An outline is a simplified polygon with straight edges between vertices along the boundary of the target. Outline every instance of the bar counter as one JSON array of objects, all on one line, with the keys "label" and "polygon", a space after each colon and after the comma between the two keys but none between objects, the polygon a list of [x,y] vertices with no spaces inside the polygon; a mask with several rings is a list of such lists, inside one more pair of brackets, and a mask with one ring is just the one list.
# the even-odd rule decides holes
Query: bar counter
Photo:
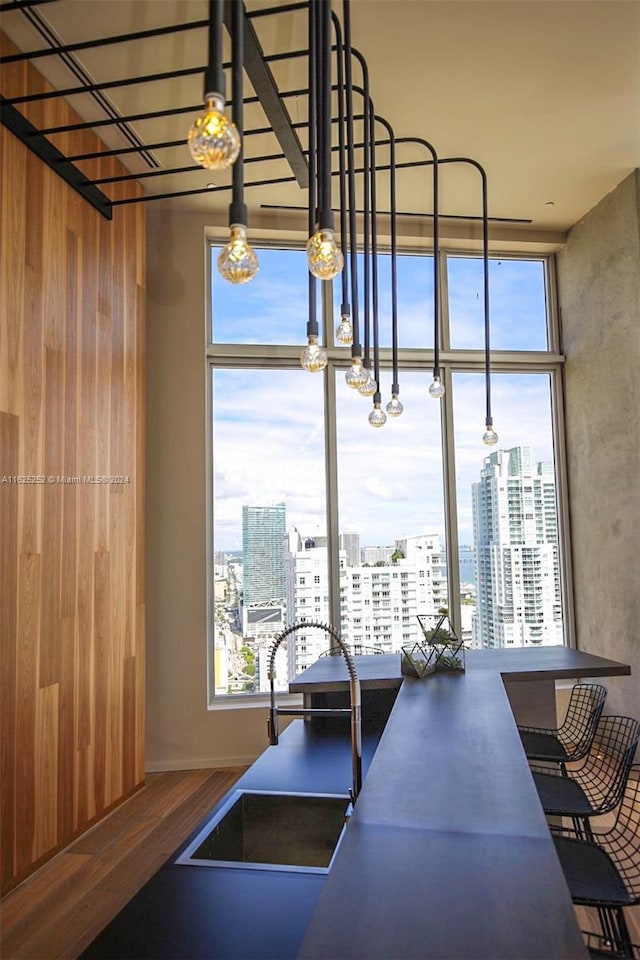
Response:
[{"label": "bar counter", "polygon": [[[571,960],[588,956],[516,728],[504,682],[629,675],[629,666],[562,647],[468,652],[464,674],[436,674],[419,681],[401,676],[399,654],[356,658],[363,689],[395,686],[400,688],[338,854],[312,916],[298,955],[301,960],[349,960],[404,960],[433,958]],[[347,672],[341,657],[321,658],[290,684],[291,692],[302,692],[310,702],[317,694],[347,689]]]}]

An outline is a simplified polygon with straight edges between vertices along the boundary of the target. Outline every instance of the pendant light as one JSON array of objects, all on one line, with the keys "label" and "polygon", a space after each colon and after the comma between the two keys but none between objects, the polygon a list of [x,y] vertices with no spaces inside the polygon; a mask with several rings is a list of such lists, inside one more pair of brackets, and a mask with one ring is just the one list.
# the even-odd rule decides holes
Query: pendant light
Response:
[{"label": "pendant light", "polygon": [[223,112],[225,104],[225,80],[222,62],[222,42],[223,8],[224,0],[209,0],[209,34],[208,38],[209,56],[204,85],[204,98],[205,110],[195,121],[188,134],[188,145],[193,160],[204,168],[212,170],[222,170],[231,166],[236,160],[240,151],[241,143],[240,136],[234,123],[228,119]]},{"label": "pendant light", "polygon": [[320,65],[321,82],[318,93],[319,110],[317,114],[318,136],[319,206],[317,224],[306,245],[309,269],[314,276],[322,280],[331,280],[339,274],[343,267],[343,255],[335,240],[333,228],[333,215],[331,201],[331,9],[330,0],[316,0],[309,5],[318,9],[316,24],[318,60]]},{"label": "pendant light", "polygon": [[220,250],[218,261],[218,269],[223,278],[229,282],[237,285],[247,283],[255,277],[259,270],[258,258],[247,240],[247,209],[244,198],[243,148],[242,144],[243,130],[244,11],[243,0],[231,0],[232,80],[232,105],[233,117],[240,140],[240,147],[232,175],[232,201],[229,207],[230,242]]}]

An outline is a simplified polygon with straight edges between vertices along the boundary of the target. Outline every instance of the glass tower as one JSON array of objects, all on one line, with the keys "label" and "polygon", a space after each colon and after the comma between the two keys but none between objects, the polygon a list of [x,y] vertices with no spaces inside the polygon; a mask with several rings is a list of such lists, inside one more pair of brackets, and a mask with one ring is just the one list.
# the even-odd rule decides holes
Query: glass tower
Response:
[{"label": "glass tower", "polygon": [[243,604],[244,608],[284,602],[285,586],[284,543],[286,531],[286,503],[279,503],[265,506],[244,505],[242,509],[243,573]]}]

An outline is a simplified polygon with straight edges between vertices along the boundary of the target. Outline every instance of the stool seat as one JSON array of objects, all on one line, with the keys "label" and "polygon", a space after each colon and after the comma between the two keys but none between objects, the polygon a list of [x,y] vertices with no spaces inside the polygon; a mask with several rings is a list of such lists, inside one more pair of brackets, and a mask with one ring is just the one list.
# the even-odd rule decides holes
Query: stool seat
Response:
[{"label": "stool seat", "polygon": [[521,730],[520,734],[527,758],[535,760],[544,760],[562,762],[568,762],[573,758],[555,734],[549,733],[530,732],[525,730]]},{"label": "stool seat", "polygon": [[579,783],[567,777],[559,777],[555,775],[535,772],[532,776],[545,813],[549,815],[584,816],[590,816],[597,812]]},{"label": "stool seat", "polygon": [[604,903],[617,906],[629,906],[633,901],[615,865],[607,852],[594,844],[570,838],[554,836],[554,844],[574,902],[583,904]]}]

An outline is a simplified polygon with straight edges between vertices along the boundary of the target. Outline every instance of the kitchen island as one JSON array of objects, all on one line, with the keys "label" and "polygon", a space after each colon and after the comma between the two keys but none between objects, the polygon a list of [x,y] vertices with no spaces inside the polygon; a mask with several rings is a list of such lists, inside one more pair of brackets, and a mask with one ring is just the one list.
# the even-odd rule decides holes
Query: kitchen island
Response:
[{"label": "kitchen island", "polygon": [[[432,958],[524,958],[552,960],[586,957],[586,952],[513,719],[502,677],[511,682],[629,674],[629,666],[563,648],[467,652],[467,672],[412,680],[401,676],[399,655],[356,658],[364,695],[385,697],[389,712],[370,724],[364,717],[364,785],[328,875],[175,864],[180,848],[85,952],[85,957],[215,958],[320,958],[324,960]],[[233,789],[344,793],[351,781],[348,723],[294,721],[283,734],[279,746],[269,747]],[[307,699],[342,698],[348,686],[346,668],[340,657],[320,659],[290,685]]]},{"label": "kitchen island", "polygon": [[[470,958],[539,958],[564,960],[587,956],[516,727],[502,678],[512,682],[629,674],[627,666],[562,647],[551,648],[467,652],[465,673],[436,674],[421,680],[401,678],[401,687],[335,863],[320,896],[298,956],[307,960],[326,958]],[[330,689],[335,695],[346,682],[343,663],[335,656],[316,663],[290,686],[310,699]],[[398,656],[361,658],[357,663],[364,684],[398,681]]]}]

